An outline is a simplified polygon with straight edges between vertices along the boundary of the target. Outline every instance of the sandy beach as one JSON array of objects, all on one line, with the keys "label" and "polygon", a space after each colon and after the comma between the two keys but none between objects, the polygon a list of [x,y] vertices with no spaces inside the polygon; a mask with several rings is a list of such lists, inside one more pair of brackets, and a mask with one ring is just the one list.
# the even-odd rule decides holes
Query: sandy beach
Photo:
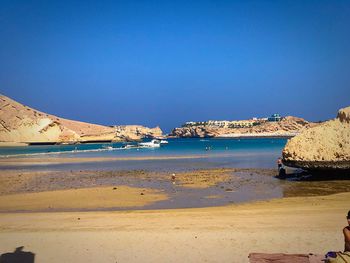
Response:
[{"label": "sandy beach", "polygon": [[[282,182],[273,178],[274,170],[268,169],[203,169],[177,173],[175,181],[170,178],[171,173],[140,171],[59,171],[2,170],[0,177],[0,254],[12,252],[18,247],[24,246],[23,250],[35,253],[35,262],[207,262],[248,262],[247,256],[253,252],[314,253],[323,254],[329,250],[343,250],[342,229],[346,222],[344,214],[348,211],[350,197],[348,181],[302,182]],[[225,199],[248,184],[255,195],[262,191],[272,191],[277,187],[282,187],[283,197],[262,201],[253,201],[233,204]],[[199,208],[177,209],[150,209],[154,204],[165,202],[163,207],[169,207],[191,203],[197,197],[199,201],[193,205],[204,206],[212,200],[225,200],[226,205]],[[271,188],[262,188],[266,185]]]},{"label": "sandy beach", "polygon": [[64,190],[48,191],[33,193],[26,193],[11,195],[0,196],[0,210],[11,211],[33,211],[47,209],[85,209],[106,208],[121,207],[119,208],[144,206],[150,203],[167,199],[166,195],[154,190],[123,186],[119,186],[117,187],[100,187],[76,189]]},{"label": "sandy beach", "polygon": [[345,224],[345,213],[349,208],[350,192],[326,196],[286,198],[268,201],[263,201],[240,205],[232,205],[221,207],[194,209],[183,209],[140,211],[102,212],[33,213],[0,213],[1,232],[0,239],[0,253],[11,252],[17,247],[24,246],[24,251],[35,253],[35,262],[185,262],[248,262],[248,254],[252,252],[316,253],[323,254],[329,250],[343,250],[342,228]]}]

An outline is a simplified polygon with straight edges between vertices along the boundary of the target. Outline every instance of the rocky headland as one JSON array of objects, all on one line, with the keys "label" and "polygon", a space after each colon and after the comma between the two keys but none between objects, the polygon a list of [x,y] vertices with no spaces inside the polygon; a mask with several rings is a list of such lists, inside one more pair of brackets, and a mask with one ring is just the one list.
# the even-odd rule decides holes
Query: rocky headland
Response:
[{"label": "rocky headland", "polygon": [[113,126],[118,136],[124,140],[128,141],[133,140],[139,140],[143,138],[164,138],[163,133],[160,127],[158,126],[154,128],[150,128],[139,125],[121,125],[119,126]]},{"label": "rocky headland", "polygon": [[267,121],[257,125],[250,127],[229,128],[227,127],[218,127],[214,125],[205,125],[185,126],[178,128],[173,129],[169,135],[173,137],[180,137],[184,138],[195,137],[226,137],[230,138],[239,137],[292,137],[296,135],[305,129],[319,125],[317,123],[309,122],[301,118],[290,116],[288,116],[281,119],[281,121],[271,122]]},{"label": "rocky headland", "polygon": [[112,127],[71,120],[62,118],[39,111],[17,102],[5,96],[0,95],[0,146],[14,145],[25,145],[33,143],[55,143],[59,144],[66,143],[84,143],[100,141],[114,141],[139,140],[145,137],[155,137],[162,136],[162,132],[159,127],[153,128],[149,128],[137,125],[116,126]]},{"label": "rocky headland", "polygon": [[310,170],[350,170],[350,106],[339,110],[336,118],[323,123],[321,125],[305,130],[297,136],[289,140],[283,151],[283,163],[289,166],[302,168]]}]

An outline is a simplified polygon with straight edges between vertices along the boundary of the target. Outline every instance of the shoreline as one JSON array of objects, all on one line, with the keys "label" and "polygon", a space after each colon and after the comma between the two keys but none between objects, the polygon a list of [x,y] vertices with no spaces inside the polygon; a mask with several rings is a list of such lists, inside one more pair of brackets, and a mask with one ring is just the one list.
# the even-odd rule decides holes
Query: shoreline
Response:
[{"label": "shoreline", "polygon": [[[134,156],[122,157],[124,156],[116,157],[90,157],[86,156],[82,157],[76,157],[48,156],[44,158],[23,156],[11,157],[0,157],[0,167],[7,166],[15,166],[19,164],[23,165],[48,164],[82,163],[89,162],[98,162],[121,161],[127,161],[162,160],[191,159],[212,158],[223,157],[246,156],[248,157],[252,155],[251,153],[228,153],[230,154],[222,153],[205,153],[207,154],[172,155],[160,156],[162,155],[156,156],[149,155],[145,156]],[[45,154],[49,156],[49,153]],[[258,154],[264,154],[263,152]]]},{"label": "shoreline", "polygon": [[[211,137],[195,137],[197,136],[190,137],[166,136],[162,139],[183,139],[190,138],[188,139],[199,138],[223,138],[221,139],[230,138],[287,138],[287,139],[295,136],[300,133],[242,133],[233,133],[231,134],[224,134]],[[141,140],[127,141],[113,141],[109,140],[109,141],[102,140],[100,141],[92,141],[70,142],[53,142],[49,141],[45,142],[36,142],[38,143],[33,142],[29,143],[30,142],[0,142],[0,147],[12,147],[35,146],[39,145],[43,146],[58,145],[64,146],[65,145],[72,145],[70,146],[77,145],[85,144],[108,143],[119,143],[134,142],[138,142]]]},{"label": "shoreline", "polygon": [[[129,209],[159,209],[216,206],[229,203],[226,199],[240,201],[238,198],[241,192],[256,180],[256,174],[260,174],[261,178],[269,181],[274,171],[258,169],[231,169],[217,168],[215,169],[201,169],[179,172],[172,179],[173,172],[155,172],[143,170],[127,170],[123,171],[109,170],[43,171],[3,170],[0,179],[0,213],[7,212],[19,212],[23,211],[30,212],[87,211],[116,211]],[[250,201],[249,196],[241,201]],[[267,198],[260,194],[262,199]],[[255,174],[253,177],[247,174]],[[189,203],[188,198],[192,199]]]},{"label": "shoreline", "polygon": [[350,181],[344,181],[335,179],[326,181],[303,181],[283,180],[276,178],[276,169],[236,168],[201,168],[191,170],[177,171],[173,169],[166,171],[138,170],[100,170],[96,169],[80,170],[2,170],[0,177],[0,213],[9,211],[18,212],[24,211],[31,212],[90,211],[121,211],[129,208],[140,210],[210,207],[216,207],[230,204],[249,203],[258,200],[268,200],[287,197],[318,196],[347,192],[350,187]]},{"label": "shoreline", "polygon": [[[271,181],[274,169],[254,169],[230,168],[234,172],[244,174],[238,182],[235,176],[229,179],[209,169],[202,169],[202,175],[196,170],[176,174],[176,187],[172,184],[171,177],[172,171],[163,172],[127,171],[80,170],[50,171],[15,169],[1,170],[0,181],[0,203],[15,210],[20,206],[27,205],[28,211],[0,211],[0,254],[11,252],[23,245],[23,250],[35,253],[35,262],[100,262],[104,263],[117,262],[197,262],[248,262],[249,253],[307,253],[323,254],[331,250],[339,251],[343,249],[342,229],[346,223],[344,216],[349,209],[350,189],[349,181],[329,181],[311,182]],[[281,186],[283,197],[257,201],[252,200],[242,203],[227,203],[223,205],[192,208],[152,208],[152,202],[157,199],[161,202],[171,202],[172,194],[178,194],[186,204],[197,198],[216,201],[217,196],[225,193],[229,200],[240,189],[244,189],[243,193],[269,192],[276,188],[276,184]],[[123,160],[150,160],[208,158],[216,156],[211,154],[188,156],[96,157],[9,158],[0,160],[0,167],[11,166],[16,167],[27,163],[31,164],[97,162]],[[131,199],[134,203],[119,210],[100,211],[98,207],[112,207]],[[91,211],[82,211],[84,206],[90,206]],[[123,191],[117,196],[114,187]],[[157,190],[168,188],[170,192]],[[244,188],[244,184],[254,188]],[[199,195],[195,195],[196,191],[202,191]],[[135,204],[139,204],[139,208],[135,209]],[[161,182],[157,187],[153,184]]]}]

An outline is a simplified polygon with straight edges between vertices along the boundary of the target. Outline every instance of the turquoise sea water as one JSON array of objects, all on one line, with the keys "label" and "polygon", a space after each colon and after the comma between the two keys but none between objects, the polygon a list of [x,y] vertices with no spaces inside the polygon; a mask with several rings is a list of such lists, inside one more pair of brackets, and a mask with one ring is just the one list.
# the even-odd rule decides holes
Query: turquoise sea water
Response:
[{"label": "turquoise sea water", "polygon": [[[88,144],[66,145],[47,145],[35,146],[13,147],[0,147],[0,157],[23,156],[30,157],[28,156],[53,155],[64,154],[64,156],[73,156],[77,157],[88,156],[100,156],[98,157],[107,156],[121,156],[125,157],[132,156],[160,156],[183,155],[192,155],[213,153],[224,154],[237,152],[274,151],[281,151],[287,140],[282,138],[265,138],[243,139],[218,139],[212,138],[208,139],[191,138],[187,139],[168,139],[168,144],[163,145],[159,148],[139,148],[125,149],[122,147],[128,144],[136,145],[136,143],[104,143]],[[109,148],[113,146],[113,150]]]},{"label": "turquoise sea water", "polygon": [[[67,145],[34,146],[20,147],[6,147],[0,148],[0,158],[17,157],[35,158],[42,157],[115,157],[130,158],[130,160],[122,160],[93,163],[75,164],[59,164],[51,165],[50,168],[65,169],[133,169],[163,170],[171,169],[184,170],[196,168],[234,167],[253,168],[271,168],[275,167],[276,159],[281,156],[281,152],[288,139],[280,138],[219,139],[213,138],[206,139],[194,138],[182,139],[167,139],[169,143],[158,148],[143,148],[123,149],[124,143],[115,143]],[[153,157],[149,160],[132,160],[138,157]],[[162,159],[162,157],[174,157],[179,159]],[[114,149],[105,149],[110,146]],[[189,158],[179,158],[184,156]]]}]

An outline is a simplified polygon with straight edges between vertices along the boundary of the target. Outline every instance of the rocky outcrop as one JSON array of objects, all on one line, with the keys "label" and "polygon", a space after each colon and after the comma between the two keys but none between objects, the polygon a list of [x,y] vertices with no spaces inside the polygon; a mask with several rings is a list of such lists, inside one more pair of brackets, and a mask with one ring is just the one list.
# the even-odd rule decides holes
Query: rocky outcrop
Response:
[{"label": "rocky outcrop", "polygon": [[306,169],[350,169],[350,107],[348,107],[343,109],[339,110],[337,118],[326,122],[316,127],[311,128],[304,131],[299,135],[289,140],[282,152],[283,156],[283,161],[287,166],[298,167]]},{"label": "rocky outcrop", "polygon": [[0,95],[0,145],[12,145],[20,143],[28,144],[29,143],[71,143],[101,141],[114,141],[137,140],[154,135],[163,135],[159,127],[152,129],[141,126],[124,126],[123,130],[112,127],[65,119],[36,110],[19,103],[5,96]]},{"label": "rocky outcrop", "polygon": [[200,138],[209,137],[214,137],[219,134],[218,130],[220,129],[216,128],[203,126],[194,126],[192,127],[186,127],[176,128],[171,132],[170,136],[186,138],[191,138],[202,137]]},{"label": "rocky outcrop", "polygon": [[307,128],[312,127],[318,125],[315,123],[309,122],[301,118],[291,116],[287,116],[278,122],[266,122],[252,127],[246,128],[224,128],[207,125],[195,126],[189,126],[178,128],[173,129],[170,136],[179,137],[244,137],[249,136],[256,137],[263,136],[261,137],[272,136],[293,136],[299,133],[303,130]]},{"label": "rocky outcrop", "polygon": [[341,122],[346,123],[344,122],[350,123],[350,107],[345,108],[341,109],[338,112],[337,117],[340,121]]},{"label": "rocky outcrop", "polygon": [[162,130],[158,126],[154,128],[150,128],[139,125],[124,125],[122,126],[114,126],[116,132],[118,136],[123,138],[126,140],[138,140],[141,138],[162,138],[163,136]]}]

